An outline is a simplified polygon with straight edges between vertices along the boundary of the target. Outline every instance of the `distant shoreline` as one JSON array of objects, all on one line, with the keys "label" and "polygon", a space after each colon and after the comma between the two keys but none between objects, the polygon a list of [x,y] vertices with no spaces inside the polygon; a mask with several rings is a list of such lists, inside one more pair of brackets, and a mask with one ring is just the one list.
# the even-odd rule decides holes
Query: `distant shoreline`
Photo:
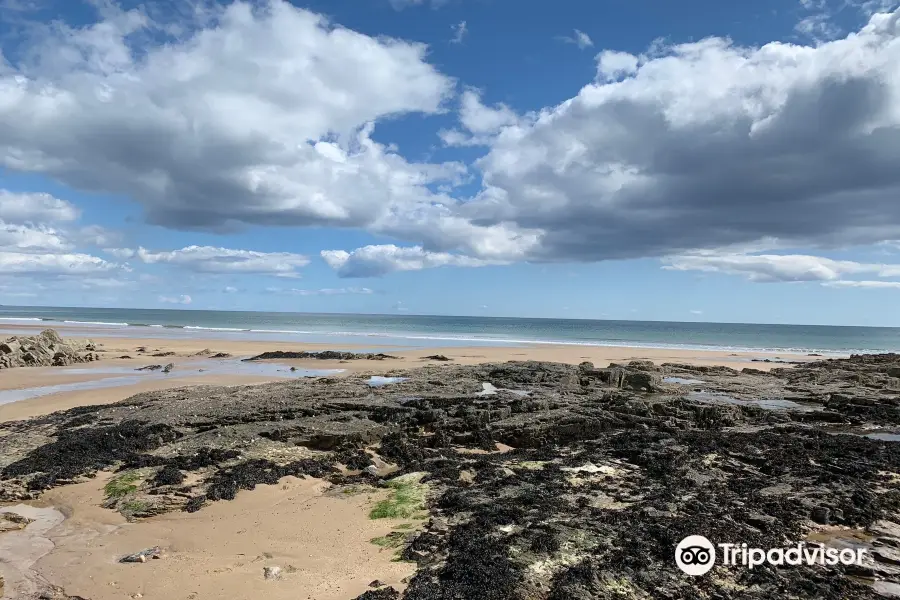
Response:
[{"label": "distant shoreline", "polygon": [[811,353],[829,357],[844,357],[854,354],[878,353],[883,350],[853,349],[848,351],[814,348],[762,348],[741,346],[685,344],[657,342],[543,340],[484,338],[464,336],[437,335],[429,336],[387,332],[324,332],[293,330],[277,330],[118,323],[96,323],[46,320],[27,322],[0,319],[0,337],[15,335],[32,335],[48,328],[57,329],[66,337],[109,339],[181,340],[185,339],[236,342],[274,342],[331,346],[335,349],[398,347],[416,348],[469,347],[504,348],[531,347],[573,347],[630,350],[664,350],[709,353],[735,352],[768,355],[807,355]]}]

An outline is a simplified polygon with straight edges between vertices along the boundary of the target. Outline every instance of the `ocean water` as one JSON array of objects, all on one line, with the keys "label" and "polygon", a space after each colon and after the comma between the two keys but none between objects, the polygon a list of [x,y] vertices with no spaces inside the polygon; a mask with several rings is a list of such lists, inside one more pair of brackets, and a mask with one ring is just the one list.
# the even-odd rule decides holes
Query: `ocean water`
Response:
[{"label": "ocean water", "polygon": [[169,337],[205,337],[308,342],[378,346],[432,347],[449,346],[497,345],[572,344],[591,346],[612,346],[835,354],[900,351],[900,328],[630,321],[397,315],[370,315],[144,309],[124,309],[0,306],[0,331],[11,331],[3,325],[41,324],[63,330],[68,328],[91,329],[94,336]]}]

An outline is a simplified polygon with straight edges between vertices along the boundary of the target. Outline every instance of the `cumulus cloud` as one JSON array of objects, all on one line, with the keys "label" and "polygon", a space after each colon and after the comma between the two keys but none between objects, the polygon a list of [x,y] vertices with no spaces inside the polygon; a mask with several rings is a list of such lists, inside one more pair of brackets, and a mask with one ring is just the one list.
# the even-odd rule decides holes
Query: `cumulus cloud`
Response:
[{"label": "cumulus cloud", "polygon": [[[341,273],[383,273],[451,264],[477,265],[511,261],[590,261],[697,254],[698,250],[745,245],[773,252],[763,241],[776,239],[779,247],[833,247],[900,239],[900,15],[900,11],[877,14],[856,34],[813,46],[779,43],[747,48],[718,37],[684,44],[655,44],[642,55],[605,50],[597,55],[597,75],[572,98],[532,114],[519,115],[504,105],[485,106],[473,90],[461,96],[460,129],[441,134],[446,144],[486,146],[473,170],[457,163],[414,163],[372,137],[374,122],[406,113],[434,114],[443,110],[455,83],[427,63],[424,45],[354,33],[280,0],[253,9],[242,0],[211,10],[207,22],[191,24],[165,45],[146,43],[168,32],[142,12],[108,12],[102,22],[78,29],[58,25],[0,72],[0,163],[11,169],[47,174],[71,185],[127,196],[142,204],[150,221],[175,228],[226,229],[242,224],[362,228],[415,246],[388,246],[322,254]],[[480,174],[481,187],[468,198],[455,190]]]},{"label": "cumulus cloud", "polygon": [[477,267],[492,264],[499,264],[470,257],[441,252],[430,252],[419,246],[411,247],[399,247],[395,245],[370,245],[350,252],[339,250],[327,250],[321,252],[321,256],[330,267],[336,270],[340,277],[374,277],[397,271],[412,271],[443,266]]},{"label": "cumulus cloud", "polygon": [[16,193],[0,188],[0,219],[6,222],[19,224],[30,223],[50,223],[74,221],[79,217],[79,211],[70,203],[45,193]]},{"label": "cumulus cloud", "polygon": [[160,303],[177,304],[187,305],[192,303],[192,298],[188,295],[180,295],[178,296],[161,296],[157,299]]},{"label": "cumulus cloud", "polygon": [[17,171],[45,173],[76,187],[125,194],[143,205],[150,221],[175,228],[224,229],[240,224],[370,226],[382,215],[432,200],[427,185],[459,175],[460,165],[413,164],[370,138],[375,120],[409,112],[436,113],[455,85],[425,61],[426,46],[387,38],[375,38],[334,26],[323,17],[280,0],[254,4],[240,0],[209,10],[204,23],[177,24],[188,32],[164,45],[156,43],[168,30],[139,11],[121,12],[107,6],[104,20],[79,29],[56,24],[15,63],[0,69],[1,164]]},{"label": "cumulus cloud", "polygon": [[639,58],[629,53],[606,50],[597,55],[597,74],[599,79],[608,83],[619,79],[619,78],[633,75],[637,72],[639,64]]},{"label": "cumulus cloud", "polygon": [[[43,193],[16,193],[0,189],[0,273],[20,277],[62,277],[109,273],[121,269],[120,265],[75,250],[77,246],[91,245],[104,230],[93,227],[72,228],[69,223],[79,218],[79,211],[68,202]],[[36,285],[32,278],[30,285]]]},{"label": "cumulus cloud", "polygon": [[71,254],[31,254],[15,252],[0,251],[0,274],[61,275],[89,275],[109,272],[118,269],[119,265],[105,261],[97,257],[79,253]]},{"label": "cumulus cloud", "polygon": [[56,230],[43,226],[14,225],[0,221],[0,248],[22,252],[63,252],[71,248],[70,244]]},{"label": "cumulus cloud", "polygon": [[814,47],[772,42],[760,48],[741,47],[719,37],[662,48],[634,60],[600,54],[600,69],[609,75],[632,72],[620,81],[597,80],[583,88],[577,96],[530,119],[504,128],[479,164],[486,188],[466,208],[468,218],[482,225],[502,223],[540,230],[540,242],[530,253],[532,260],[599,260],[657,256],[776,238],[795,247],[874,243],[900,235],[900,169],[900,14],[875,15],[858,34]]},{"label": "cumulus cloud", "polygon": [[[664,270],[712,272],[743,276],[752,281],[759,282],[788,282],[811,281],[835,282],[849,275],[869,274],[881,277],[900,277],[900,265],[867,263],[843,260],[834,260],[818,256],[802,255],[784,255],[705,254],[701,255],[670,257],[664,260]],[[856,282],[843,282],[842,285]]]},{"label": "cumulus cloud", "polygon": [[[200,273],[237,274],[261,274],[285,277],[299,277],[298,269],[307,265],[310,261],[306,256],[284,252],[274,252],[270,253],[247,250],[231,249],[195,245],[176,250],[157,252],[152,252],[140,247],[134,255],[145,264],[155,264],[159,263],[176,265]],[[128,252],[120,249],[113,251],[123,256]]]},{"label": "cumulus cloud", "polygon": [[463,92],[460,99],[459,119],[461,125],[465,131],[455,130],[440,130],[439,136],[446,146],[489,146],[496,135],[505,127],[515,124],[519,119],[518,115],[507,105],[500,103],[493,107],[483,104],[479,90],[469,89]]}]

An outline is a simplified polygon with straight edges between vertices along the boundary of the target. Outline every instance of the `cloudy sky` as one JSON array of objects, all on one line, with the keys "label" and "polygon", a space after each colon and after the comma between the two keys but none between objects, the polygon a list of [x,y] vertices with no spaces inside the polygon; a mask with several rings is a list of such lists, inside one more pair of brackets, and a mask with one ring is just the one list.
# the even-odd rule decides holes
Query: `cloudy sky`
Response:
[{"label": "cloudy sky", "polygon": [[754,2],[642,0],[403,0],[233,1],[0,0],[0,303],[9,304],[489,315],[794,323],[900,325],[900,42],[900,11],[895,2],[862,0],[761,0]]}]

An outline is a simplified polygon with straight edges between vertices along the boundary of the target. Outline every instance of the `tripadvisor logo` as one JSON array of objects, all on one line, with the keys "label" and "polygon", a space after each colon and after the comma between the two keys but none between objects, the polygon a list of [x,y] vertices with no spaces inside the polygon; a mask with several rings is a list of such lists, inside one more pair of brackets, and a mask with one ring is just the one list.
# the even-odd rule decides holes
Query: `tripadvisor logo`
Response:
[{"label": "tripadvisor logo", "polygon": [[[749,569],[765,564],[776,566],[820,565],[824,566],[845,565],[863,565],[867,554],[867,549],[840,549],[817,546],[810,547],[803,543],[799,543],[794,547],[765,549],[749,547],[747,543],[721,543],[714,545],[706,536],[692,535],[683,539],[675,548],[675,562],[684,573],[694,576],[704,575],[712,569],[718,559],[725,566],[741,565]],[[718,554],[715,546],[719,548]]]}]

